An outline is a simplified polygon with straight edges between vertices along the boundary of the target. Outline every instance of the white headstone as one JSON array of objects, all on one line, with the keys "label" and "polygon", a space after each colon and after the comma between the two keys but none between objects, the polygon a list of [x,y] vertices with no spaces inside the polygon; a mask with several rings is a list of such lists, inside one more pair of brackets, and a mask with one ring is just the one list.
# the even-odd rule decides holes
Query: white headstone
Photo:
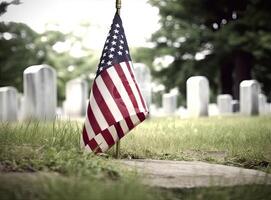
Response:
[{"label": "white headstone", "polygon": [[64,107],[64,111],[65,115],[72,117],[77,117],[84,116],[86,112],[88,95],[88,85],[86,81],[82,79],[78,78],[79,79],[74,79],[67,82],[66,87],[66,99],[64,103],[63,102]]},{"label": "white headstone", "polygon": [[18,120],[21,121],[24,119],[25,113],[25,98],[23,94],[19,94],[18,97]]},{"label": "white headstone", "polygon": [[172,92],[164,94],[163,93],[162,100],[163,114],[167,115],[171,115],[175,114],[175,113],[177,110],[177,100],[178,94],[175,92]]},{"label": "white headstone", "polygon": [[150,116],[157,116],[158,110],[157,106],[155,104],[151,104],[149,108]]},{"label": "white headstone", "polygon": [[0,122],[12,122],[17,120],[18,107],[16,106],[18,105],[17,98],[17,89],[13,87],[1,87],[0,90]]},{"label": "white headstone", "polygon": [[51,67],[47,65],[35,65],[27,68],[24,72],[24,92],[25,100],[24,98],[25,104],[25,119],[49,120],[54,120],[56,115],[57,97],[57,91],[56,74],[55,70]]},{"label": "white headstone", "polygon": [[234,111],[235,113],[240,111],[240,105],[238,100],[232,100],[231,104],[232,104],[233,113]]},{"label": "white headstone", "polygon": [[217,100],[217,102],[219,113],[220,114],[222,115],[227,114],[225,115],[230,114],[233,112],[232,101],[232,96],[228,94],[220,94],[222,95],[218,95]]},{"label": "white headstone", "polygon": [[181,105],[178,109],[178,114],[180,117],[180,118],[184,119],[188,118],[188,113],[186,108],[182,106]]},{"label": "white headstone", "polygon": [[186,83],[187,101],[187,105],[188,113],[189,117],[193,117],[208,116],[209,93],[209,83],[206,77],[202,76],[195,76],[189,78]]},{"label": "white headstone", "polygon": [[271,113],[271,103],[267,103],[267,108],[269,116]]},{"label": "white headstone", "polygon": [[215,103],[210,103],[208,106],[208,115],[211,116],[218,116],[219,114],[219,109],[217,104]]},{"label": "white headstone", "polygon": [[64,116],[64,112],[62,107],[57,107],[56,112],[57,119],[58,118],[62,118]]},{"label": "white headstone", "polygon": [[260,115],[264,115],[268,113],[267,97],[263,94],[259,94],[258,96],[259,106],[259,113]]},{"label": "white headstone", "polygon": [[259,109],[258,96],[260,92],[260,84],[255,80],[245,80],[240,83],[240,110],[241,114],[246,115],[256,115],[259,113]]},{"label": "white headstone", "polygon": [[144,64],[140,63],[136,63],[132,66],[134,66],[134,70],[136,79],[138,83],[140,89],[148,107],[150,107],[152,99],[151,100],[152,95],[151,84],[151,76],[150,69]]}]

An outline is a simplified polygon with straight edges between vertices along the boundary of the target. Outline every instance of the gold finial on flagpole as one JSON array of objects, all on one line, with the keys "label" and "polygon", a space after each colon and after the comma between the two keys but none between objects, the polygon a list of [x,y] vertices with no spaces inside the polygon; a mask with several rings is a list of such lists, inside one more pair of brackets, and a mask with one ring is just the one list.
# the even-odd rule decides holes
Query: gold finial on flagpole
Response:
[{"label": "gold finial on flagpole", "polygon": [[117,13],[120,14],[121,4],[121,0],[116,0],[116,5]]},{"label": "gold finial on flagpole", "polygon": [[[116,148],[115,157],[118,159],[120,155],[120,139],[116,144]],[[116,6],[117,12],[120,16],[121,3],[121,0],[116,0]]]}]

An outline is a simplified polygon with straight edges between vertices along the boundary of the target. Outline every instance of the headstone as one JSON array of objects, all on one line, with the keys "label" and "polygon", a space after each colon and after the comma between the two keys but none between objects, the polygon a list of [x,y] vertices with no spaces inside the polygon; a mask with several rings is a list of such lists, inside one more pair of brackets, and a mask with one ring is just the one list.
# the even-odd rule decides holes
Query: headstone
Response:
[{"label": "headstone", "polygon": [[178,109],[178,114],[180,117],[180,118],[184,119],[188,118],[188,113],[186,108],[182,106],[181,105]]},{"label": "headstone", "polygon": [[211,116],[218,116],[219,114],[219,109],[217,104],[216,103],[212,103],[208,105],[208,115]]},{"label": "headstone", "polygon": [[56,115],[58,119],[62,118],[64,115],[63,108],[61,107],[57,107],[56,111]]},{"label": "headstone", "polygon": [[162,100],[163,114],[166,115],[171,115],[175,114],[175,113],[177,109],[177,100],[178,94],[175,92],[172,92],[164,94],[163,93]]},{"label": "headstone", "polygon": [[150,107],[152,101],[151,96],[152,96],[151,83],[151,76],[150,69],[144,64],[140,63],[136,63],[134,64],[134,68],[135,76],[142,94],[145,100],[148,107]]},{"label": "headstone", "polygon": [[258,96],[259,106],[259,113],[260,115],[264,115],[268,113],[267,97],[263,94],[259,94]]},{"label": "headstone", "polygon": [[209,93],[209,83],[206,77],[202,76],[193,76],[195,77],[191,77],[187,80],[186,85],[187,91],[186,89],[187,95],[187,105],[188,113],[189,117],[193,117],[208,116]]},{"label": "headstone", "polygon": [[66,85],[66,99],[63,105],[64,105],[64,112],[66,116],[73,117],[77,117],[84,116],[86,112],[87,107],[88,91],[88,85],[86,81],[82,79],[78,78],[76,79],[70,80]]},{"label": "headstone", "polygon": [[25,98],[23,94],[19,94],[18,97],[18,119],[19,121],[23,121],[25,114]]},{"label": "headstone", "polygon": [[18,106],[17,97],[17,89],[13,87],[1,87],[0,90],[0,122],[12,122],[17,120],[18,116]]},{"label": "headstone", "polygon": [[151,104],[149,108],[150,116],[157,116],[157,111],[158,113],[157,109],[158,110],[157,106],[155,104]]},{"label": "headstone", "polygon": [[241,114],[246,115],[256,115],[259,113],[259,109],[258,96],[260,92],[260,84],[255,80],[245,80],[240,83],[240,110]]},{"label": "headstone", "polygon": [[231,114],[233,112],[232,101],[232,96],[228,94],[220,94],[222,95],[218,95],[217,99],[217,103],[219,112],[219,114],[224,115]]},{"label": "headstone", "polygon": [[271,103],[267,103],[267,108],[269,116],[271,113]]},{"label": "headstone", "polygon": [[48,120],[54,120],[56,115],[57,97],[57,91],[56,74],[55,70],[51,67],[43,64],[44,65],[36,65],[28,67],[24,72],[24,92],[25,100],[24,98],[25,104],[25,116],[23,116],[27,119]]},{"label": "headstone", "polygon": [[238,100],[232,100],[232,103],[231,101],[233,112],[235,113],[240,111],[240,105]]}]

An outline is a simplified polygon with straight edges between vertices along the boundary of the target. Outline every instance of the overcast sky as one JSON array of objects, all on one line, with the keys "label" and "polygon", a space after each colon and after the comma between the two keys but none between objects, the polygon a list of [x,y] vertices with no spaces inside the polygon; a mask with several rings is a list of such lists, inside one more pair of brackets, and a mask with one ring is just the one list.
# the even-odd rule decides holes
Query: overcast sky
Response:
[{"label": "overcast sky", "polygon": [[[21,0],[23,4],[15,6],[11,6],[8,8],[8,12],[1,17],[1,21],[9,21],[22,22],[27,24],[36,31],[41,32],[43,31],[46,23],[56,23],[60,24],[60,30],[62,31],[79,30],[76,28],[82,21],[91,23],[91,30],[83,37],[87,37],[86,41],[88,46],[95,49],[102,48],[115,12],[115,0]],[[158,22],[159,18],[158,13],[158,9],[151,6],[147,3],[147,0],[122,0],[121,16],[124,24],[124,27],[128,41],[130,47],[139,46],[147,46],[146,40],[150,37],[153,32],[159,28]]]}]

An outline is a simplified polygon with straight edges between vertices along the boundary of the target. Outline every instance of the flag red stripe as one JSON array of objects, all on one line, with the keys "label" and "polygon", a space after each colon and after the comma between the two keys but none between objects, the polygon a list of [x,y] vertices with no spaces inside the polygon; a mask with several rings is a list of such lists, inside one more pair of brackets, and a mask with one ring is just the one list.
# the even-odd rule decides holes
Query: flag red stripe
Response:
[{"label": "flag red stripe", "polygon": [[146,118],[145,114],[141,112],[137,114],[138,117],[141,122],[143,122]]},{"label": "flag red stripe", "polygon": [[130,117],[126,117],[125,120],[127,125],[129,129],[130,130],[134,128],[134,125]]},{"label": "flag red stripe", "polygon": [[121,97],[114,83],[108,73],[106,69],[101,75],[102,78],[108,90],[115,101],[123,117],[129,116],[129,113],[126,107],[124,102]]},{"label": "flag red stripe", "polygon": [[138,92],[143,106],[146,112],[147,110],[147,109],[144,101],[141,93],[139,89],[137,84],[136,83],[134,75],[131,69],[131,67],[129,63],[130,62],[126,62],[126,64],[131,75],[133,80],[134,81]]},{"label": "flag red stripe", "polygon": [[100,133],[101,131],[101,129],[94,115],[91,107],[89,103],[87,112],[89,121],[91,126],[93,130],[96,135]]},{"label": "flag red stripe", "polygon": [[93,137],[88,143],[89,146],[92,151],[96,153],[101,153],[102,151],[98,145],[95,139]]},{"label": "flag red stripe", "polygon": [[109,148],[115,144],[115,142],[111,134],[108,129],[106,129],[102,131],[101,134],[105,140],[109,147]]},{"label": "flag red stripe", "polygon": [[125,135],[121,127],[119,122],[118,122],[114,124],[115,129],[116,129],[119,139],[119,140]]},{"label": "flag red stripe", "polygon": [[115,123],[115,119],[110,110],[99,89],[98,88],[96,83],[94,80],[93,87],[93,96],[95,99],[100,108],[101,111],[104,117],[109,125],[110,126],[114,124]]},{"label": "flag red stripe", "polygon": [[102,74],[101,72],[101,76],[108,90],[115,101],[123,117],[124,118],[125,118],[127,125],[128,126],[130,130],[134,127],[133,123],[129,117],[130,116],[125,104],[120,95],[114,84],[114,83],[106,70],[104,70]]},{"label": "flag red stripe", "polygon": [[85,127],[85,126],[84,124],[83,131],[83,140],[85,145],[87,145],[89,141],[89,139],[87,131]]},{"label": "flag red stripe", "polygon": [[139,109],[138,103],[137,102],[130,85],[128,80],[122,68],[119,64],[116,64],[115,67],[115,69],[119,76],[124,86],[131,101],[134,107],[138,117],[141,120],[139,121],[144,121],[145,117],[144,113],[140,114],[141,112]]},{"label": "flag red stripe", "polygon": [[130,86],[128,81],[121,66],[118,63],[115,67],[115,69],[122,82],[122,83],[124,86],[131,101],[135,109],[136,113],[140,112],[138,104],[132,91],[131,86]]}]

